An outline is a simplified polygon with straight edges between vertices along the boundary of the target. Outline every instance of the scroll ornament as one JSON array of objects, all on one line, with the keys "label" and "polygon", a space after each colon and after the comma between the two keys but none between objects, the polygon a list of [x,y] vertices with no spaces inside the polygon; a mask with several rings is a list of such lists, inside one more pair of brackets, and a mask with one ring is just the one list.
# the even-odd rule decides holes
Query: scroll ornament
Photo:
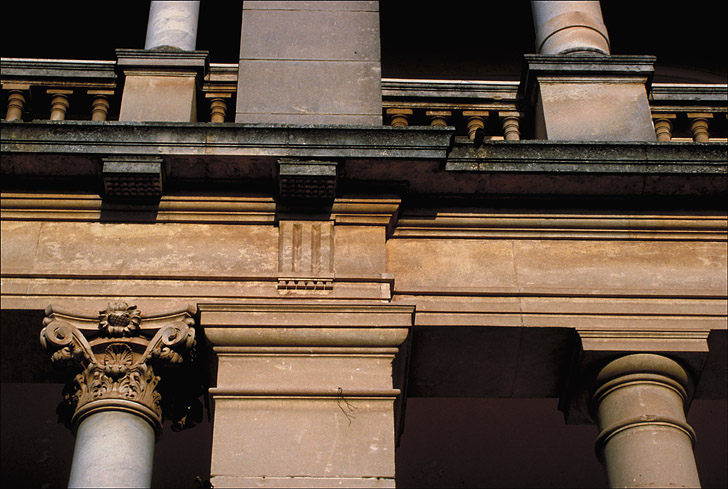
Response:
[{"label": "scroll ornament", "polygon": [[51,352],[51,359],[54,364],[70,368],[75,375],[64,391],[64,401],[58,409],[59,419],[71,427],[77,427],[83,418],[97,411],[108,408],[133,412],[147,419],[159,433],[162,422],[162,396],[159,389],[160,377],[157,373],[167,367],[180,366],[193,355],[196,342],[195,337],[194,320],[188,315],[178,315],[173,321],[157,329],[145,329],[141,328],[142,316],[136,307],[121,302],[109,304],[106,310],[100,311],[96,330],[78,325],[77,319],[67,315],[52,313],[46,316],[40,336],[41,345]]}]

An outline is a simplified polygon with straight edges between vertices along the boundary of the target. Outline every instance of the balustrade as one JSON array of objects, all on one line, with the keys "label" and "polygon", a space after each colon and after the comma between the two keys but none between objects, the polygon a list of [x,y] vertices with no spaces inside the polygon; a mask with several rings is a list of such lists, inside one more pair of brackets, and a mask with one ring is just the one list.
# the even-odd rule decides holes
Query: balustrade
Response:
[{"label": "balustrade", "polygon": [[[384,124],[396,127],[417,126],[456,127],[456,136],[463,141],[477,139],[514,141],[534,138],[532,110],[518,97],[518,82],[489,81],[412,80],[384,78],[382,82]],[[1,62],[3,69],[0,113],[7,121],[30,120],[65,120],[118,121],[122,86],[117,78],[116,63],[112,61],[37,60],[4,58]],[[727,99],[728,87],[721,85],[653,84],[650,103],[657,142],[711,142],[728,140]],[[237,64],[211,63],[199,89],[197,113],[199,122],[223,123],[232,121],[228,115],[235,106],[237,87]]]}]

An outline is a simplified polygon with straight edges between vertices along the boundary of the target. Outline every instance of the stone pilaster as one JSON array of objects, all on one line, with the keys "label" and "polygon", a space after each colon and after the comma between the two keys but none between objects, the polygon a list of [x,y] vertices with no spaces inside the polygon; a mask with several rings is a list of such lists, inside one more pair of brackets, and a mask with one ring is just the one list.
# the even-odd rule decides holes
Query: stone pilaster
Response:
[{"label": "stone pilaster", "polygon": [[[71,487],[142,487],[150,484],[154,440],[161,432],[164,406],[172,406],[174,398],[162,398],[173,392],[160,384],[162,372],[169,367],[179,367],[189,362],[196,343],[192,308],[144,318],[137,308],[122,302],[111,304],[97,315],[72,312],[55,306],[48,306],[40,339],[42,346],[50,352],[52,363],[67,369],[72,378],[64,390],[64,400],[58,408],[59,418],[76,433],[77,437],[70,483]],[[180,394],[181,405],[169,409],[165,416],[174,420],[178,428],[193,423],[191,397]],[[109,456],[105,451],[113,452],[116,456]]]},{"label": "stone pilaster", "polygon": [[242,29],[235,122],[250,123],[382,125],[381,66],[378,1],[256,1],[243,3]]},{"label": "stone pilaster", "polygon": [[211,482],[216,487],[394,487],[394,452],[403,375],[404,353],[400,347],[407,337],[412,323],[414,310],[412,306],[388,305],[288,304],[200,304],[201,320],[218,361],[216,385],[211,391],[215,411],[211,474]]}]

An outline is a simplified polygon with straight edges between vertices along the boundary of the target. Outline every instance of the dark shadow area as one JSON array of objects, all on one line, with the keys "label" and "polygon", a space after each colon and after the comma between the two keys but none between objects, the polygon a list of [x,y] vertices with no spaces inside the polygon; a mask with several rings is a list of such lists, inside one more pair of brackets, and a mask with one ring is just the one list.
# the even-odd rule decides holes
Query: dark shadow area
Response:
[{"label": "dark shadow area", "polygon": [[[437,488],[441,487],[498,488],[558,488],[607,487],[606,476],[593,451],[598,429],[593,425],[566,425],[554,399],[474,399],[452,398],[410,398],[407,402],[407,416],[405,428],[397,453],[397,487]],[[725,414],[727,401],[698,400],[693,402],[687,419],[699,436],[694,453],[703,487],[726,487],[727,480],[725,459],[728,453],[728,431]]]},{"label": "dark shadow area", "polygon": [[[535,52],[535,36],[529,0],[514,0],[507,2],[450,2],[446,6],[404,2],[381,2],[380,9],[382,76],[387,77],[488,80],[519,80],[523,54]],[[655,82],[680,83],[727,83],[728,69],[724,54],[724,21],[715,3],[704,1],[691,2],[689,8],[675,0],[663,2],[602,2],[603,17],[610,36],[612,54],[644,54],[657,56]],[[36,8],[35,3],[11,2],[4,6],[3,15],[7,19],[0,34],[0,56],[7,57],[114,60],[116,48],[144,48],[150,1],[128,2],[92,2],[87,0],[74,3],[73,8]],[[230,2],[202,2],[198,28],[197,49],[209,51],[212,63],[238,63],[243,2],[238,0]]]},{"label": "dark shadow area", "polygon": [[[67,487],[73,455],[74,435],[56,420],[55,407],[61,399],[62,384],[14,383],[3,383],[1,387],[2,397],[2,425],[0,486],[5,487],[44,488]],[[192,429],[176,432],[171,431],[169,422],[165,423],[163,433],[156,445],[152,481],[152,488],[196,488],[195,478],[199,476],[203,480],[208,480],[210,463],[212,438],[212,422],[204,416],[201,423]],[[105,457],[111,454],[98,454]]]}]

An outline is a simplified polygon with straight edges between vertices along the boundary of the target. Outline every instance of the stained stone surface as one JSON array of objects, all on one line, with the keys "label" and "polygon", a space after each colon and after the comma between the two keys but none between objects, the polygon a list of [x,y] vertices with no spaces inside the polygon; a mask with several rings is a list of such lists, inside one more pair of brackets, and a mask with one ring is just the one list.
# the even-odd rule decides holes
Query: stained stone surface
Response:
[{"label": "stained stone surface", "polygon": [[269,123],[368,125],[381,125],[381,74],[378,2],[271,2],[262,1],[243,3],[243,14],[236,114],[236,122]]}]

